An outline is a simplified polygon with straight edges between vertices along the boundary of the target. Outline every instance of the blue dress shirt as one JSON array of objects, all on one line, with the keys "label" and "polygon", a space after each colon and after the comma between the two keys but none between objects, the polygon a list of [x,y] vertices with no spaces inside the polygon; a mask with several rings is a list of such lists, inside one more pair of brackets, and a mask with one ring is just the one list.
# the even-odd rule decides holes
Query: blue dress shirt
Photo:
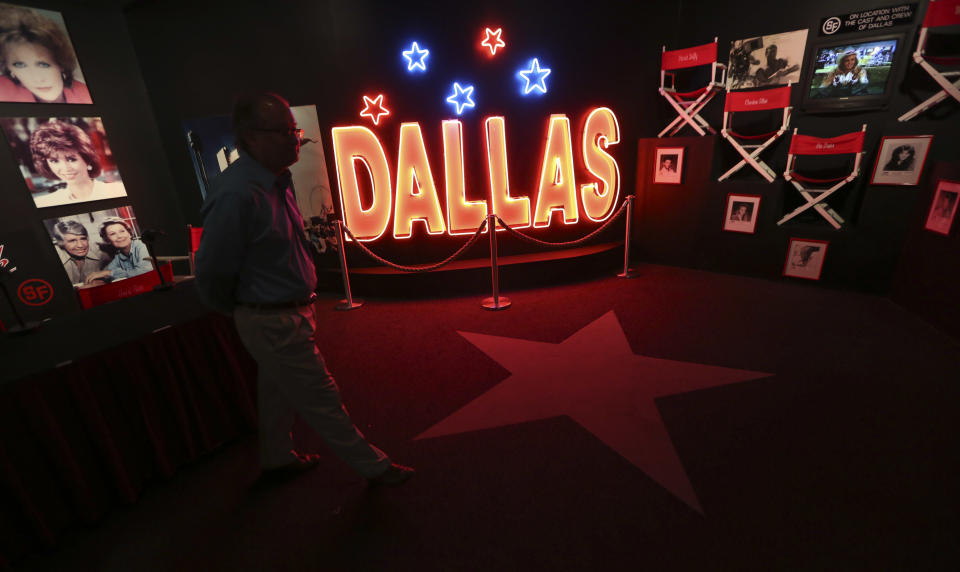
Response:
[{"label": "blue dress shirt", "polygon": [[201,211],[203,219],[203,235],[195,259],[196,284],[201,296],[209,306],[230,314],[238,302],[255,303],[281,303],[308,299],[315,290],[317,282],[316,273],[309,248],[303,233],[303,223],[292,188],[289,170],[276,176],[250,156],[241,152],[240,158],[214,179]]}]

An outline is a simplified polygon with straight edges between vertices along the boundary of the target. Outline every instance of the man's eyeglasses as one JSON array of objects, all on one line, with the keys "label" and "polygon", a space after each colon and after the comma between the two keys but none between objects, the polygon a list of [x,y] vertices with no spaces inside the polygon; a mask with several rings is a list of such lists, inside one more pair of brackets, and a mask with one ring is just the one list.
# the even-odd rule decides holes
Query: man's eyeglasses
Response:
[{"label": "man's eyeglasses", "polygon": [[277,128],[273,129],[261,128],[252,128],[252,130],[266,132],[275,133],[289,137],[294,135],[298,141],[303,140],[304,136],[304,130],[299,128]]}]

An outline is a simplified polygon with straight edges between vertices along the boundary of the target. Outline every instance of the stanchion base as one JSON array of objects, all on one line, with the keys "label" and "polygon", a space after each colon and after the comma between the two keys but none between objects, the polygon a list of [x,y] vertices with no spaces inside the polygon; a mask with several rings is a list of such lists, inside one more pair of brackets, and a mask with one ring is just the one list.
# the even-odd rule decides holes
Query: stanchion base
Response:
[{"label": "stanchion base", "polygon": [[617,278],[633,278],[638,277],[640,273],[634,269],[631,268],[624,272],[617,274]]},{"label": "stanchion base", "polygon": [[497,300],[492,297],[484,299],[481,305],[484,309],[495,311],[509,308],[513,304],[509,298],[500,295]]},{"label": "stanchion base", "polygon": [[360,307],[363,305],[363,301],[359,299],[354,298],[350,304],[347,299],[340,300],[338,304],[334,308],[335,310],[342,311],[346,311],[355,309]]}]

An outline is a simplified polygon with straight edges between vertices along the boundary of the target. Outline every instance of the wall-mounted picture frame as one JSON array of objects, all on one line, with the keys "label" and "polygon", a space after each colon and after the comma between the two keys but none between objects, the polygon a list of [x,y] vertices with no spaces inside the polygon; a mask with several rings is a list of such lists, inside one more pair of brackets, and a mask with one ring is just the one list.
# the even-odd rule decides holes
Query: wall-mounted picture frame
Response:
[{"label": "wall-mounted picture frame", "polygon": [[806,239],[790,238],[789,245],[783,271],[784,276],[800,278],[811,280],[819,280],[821,275],[827,249],[829,243],[825,241]]},{"label": "wall-mounted picture frame", "polygon": [[728,193],[723,225],[723,231],[736,232],[750,234],[754,234],[756,227],[761,197],[760,195],[752,195]]},{"label": "wall-mounted picture frame", "polygon": [[58,12],[21,6],[0,2],[0,66],[0,102],[80,104],[91,104],[92,100],[83,76],[62,15]]},{"label": "wall-mounted picture frame", "polygon": [[873,185],[896,185],[913,186],[918,184],[933,139],[933,135],[918,135],[914,136],[883,136],[870,182]]},{"label": "wall-mounted picture frame", "polygon": [[7,138],[36,208],[42,208],[124,197],[128,194],[123,184],[101,117],[14,117],[0,119],[0,126]]},{"label": "wall-mounted picture frame", "polygon": [[801,64],[804,58],[808,29],[802,29],[794,31],[731,41],[726,87],[728,91],[789,84],[799,82],[801,75]]},{"label": "wall-mounted picture frame", "polygon": [[142,234],[132,207],[125,206],[117,208],[62,216],[44,220],[43,223],[71,284],[76,288],[96,287],[154,271],[150,254],[142,239]]},{"label": "wall-mounted picture frame", "polygon": [[960,204],[960,182],[939,180],[925,223],[925,229],[938,234],[949,235]]},{"label": "wall-mounted picture frame", "polygon": [[684,147],[661,147],[656,149],[654,168],[655,168],[653,182],[660,184],[681,184],[682,180],[684,157]]}]

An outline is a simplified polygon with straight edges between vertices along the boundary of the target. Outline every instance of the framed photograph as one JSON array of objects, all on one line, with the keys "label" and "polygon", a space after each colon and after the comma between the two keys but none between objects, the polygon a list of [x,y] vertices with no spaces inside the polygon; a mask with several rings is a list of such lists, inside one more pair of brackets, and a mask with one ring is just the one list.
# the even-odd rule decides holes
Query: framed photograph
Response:
[{"label": "framed photograph", "polygon": [[788,250],[783,272],[783,276],[787,276],[819,281],[825,257],[828,242],[816,240],[791,238],[789,243]]},{"label": "framed photograph", "polygon": [[759,207],[761,196],[757,195],[732,194],[728,194],[723,226],[723,230],[726,231],[754,234],[757,222]]},{"label": "framed photograph", "polygon": [[680,147],[665,147],[656,149],[654,183],[667,184],[681,184],[683,168],[684,148]]},{"label": "framed photograph", "polygon": [[926,229],[942,235],[949,235],[960,201],[960,182],[941,180],[938,184],[925,224]]},{"label": "framed photograph", "polygon": [[92,100],[86,85],[62,16],[59,12],[37,9],[0,2],[0,66],[0,102],[91,104]]},{"label": "framed photograph", "polygon": [[85,288],[98,286],[153,271],[153,266],[147,248],[141,240],[141,232],[132,207],[126,206],[113,209],[65,216],[43,220],[44,225],[68,277],[75,288]]},{"label": "framed photograph", "polygon": [[910,186],[918,184],[933,137],[931,134],[920,136],[884,136],[877,157],[870,184],[877,185],[903,185]]},{"label": "framed photograph", "polygon": [[744,39],[731,42],[727,80],[727,91],[798,83],[801,76],[801,64],[804,58],[808,29],[794,31]]},{"label": "framed photograph", "polygon": [[123,197],[127,195],[111,150],[102,120],[97,117],[43,118],[42,117],[0,118],[0,123],[14,154],[36,207],[41,208]]}]

